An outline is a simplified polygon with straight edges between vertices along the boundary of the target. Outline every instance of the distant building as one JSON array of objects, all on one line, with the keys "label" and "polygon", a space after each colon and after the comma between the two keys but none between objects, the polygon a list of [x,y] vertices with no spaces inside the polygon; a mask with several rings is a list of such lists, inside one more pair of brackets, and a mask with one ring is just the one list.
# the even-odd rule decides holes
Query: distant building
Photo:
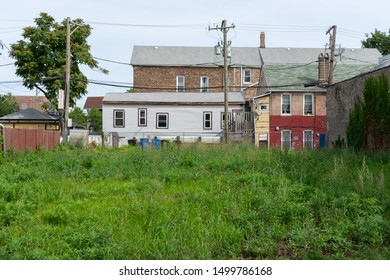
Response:
[{"label": "distant building", "polygon": [[14,96],[18,105],[18,111],[24,110],[30,108],[32,108],[41,112],[45,112],[44,106],[45,104],[49,104],[49,100],[44,96],[30,95],[32,96]]},{"label": "distant building", "polygon": [[28,108],[21,111],[17,112],[1,117],[0,116],[0,121],[5,127],[14,128],[29,129],[52,130],[60,130],[59,117],[50,115],[46,113],[44,113],[32,108]]},{"label": "distant building", "polygon": [[[215,53],[214,47],[150,46],[135,46],[132,55],[131,64],[134,70],[134,92],[223,92],[224,80],[223,56]],[[261,60],[258,47],[232,47],[229,60],[229,68],[228,73],[229,83],[229,92],[243,92],[246,101],[257,95],[257,88],[259,81],[261,69]]]},{"label": "distant building", "polygon": [[92,97],[87,97],[85,104],[83,109],[88,111],[89,110],[93,108],[96,108],[102,111],[102,102],[104,97],[102,96],[90,96]]},{"label": "distant building", "polygon": [[[257,145],[286,149],[311,149],[326,145],[327,113],[326,105],[329,70],[329,58],[324,49],[316,48],[261,48],[260,51],[263,62],[259,96],[254,98],[253,110],[257,113],[255,139]],[[337,83],[373,69],[377,65],[380,54],[376,49],[343,49],[337,51],[334,63],[333,82]],[[269,117],[269,125],[266,124]]]},{"label": "distant building", "polygon": [[[103,132],[108,133],[118,133],[119,137],[125,139],[157,137],[164,140],[175,140],[178,136],[181,141],[188,141],[219,142],[222,137],[222,133],[224,125],[224,93],[220,92],[211,92],[206,94],[198,92],[153,92],[151,93],[107,93],[103,100]],[[233,122],[238,121],[239,114],[244,111],[245,101],[241,92],[229,92],[229,114],[228,119],[230,128],[239,128],[238,124]]]}]

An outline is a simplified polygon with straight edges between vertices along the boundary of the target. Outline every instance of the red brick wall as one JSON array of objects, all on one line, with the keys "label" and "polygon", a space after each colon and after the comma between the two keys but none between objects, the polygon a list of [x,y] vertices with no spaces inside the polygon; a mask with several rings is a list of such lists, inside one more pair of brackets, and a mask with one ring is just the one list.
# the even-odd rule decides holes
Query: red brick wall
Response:
[{"label": "red brick wall", "polygon": [[[171,91],[176,91],[176,77],[180,75],[185,76],[185,87],[187,92],[200,92],[200,76],[209,76],[209,92],[223,92],[223,67],[173,67],[143,66],[134,66],[134,92],[148,92]],[[252,83],[246,84],[241,83],[242,78],[241,73],[241,67],[233,67],[229,69],[230,91],[240,91],[241,87],[245,88],[258,82],[260,75],[260,69],[252,69]],[[252,97],[256,95],[258,89],[255,87],[245,91],[246,97]]]},{"label": "red brick wall", "polygon": [[273,115],[275,116],[270,116],[270,147],[274,147],[277,148],[281,147],[281,130],[290,130],[292,133],[292,148],[299,150],[303,148],[303,131],[308,130],[312,130],[314,134],[313,137],[314,144],[314,148],[319,147],[319,134],[326,134],[326,116],[277,116]]}]

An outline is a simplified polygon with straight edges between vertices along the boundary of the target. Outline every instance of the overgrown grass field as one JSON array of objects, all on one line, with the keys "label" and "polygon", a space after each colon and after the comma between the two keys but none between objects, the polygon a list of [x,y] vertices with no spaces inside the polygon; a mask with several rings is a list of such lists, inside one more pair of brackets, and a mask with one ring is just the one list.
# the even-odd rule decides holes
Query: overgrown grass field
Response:
[{"label": "overgrown grass field", "polygon": [[363,155],[346,151],[331,150],[300,152],[272,150],[258,150],[251,146],[196,146],[168,146],[158,150],[142,151],[137,147],[79,149],[68,147],[60,147],[53,151],[28,152],[23,154],[10,153],[5,157],[0,156],[0,259],[267,259],[390,259],[390,153]]}]

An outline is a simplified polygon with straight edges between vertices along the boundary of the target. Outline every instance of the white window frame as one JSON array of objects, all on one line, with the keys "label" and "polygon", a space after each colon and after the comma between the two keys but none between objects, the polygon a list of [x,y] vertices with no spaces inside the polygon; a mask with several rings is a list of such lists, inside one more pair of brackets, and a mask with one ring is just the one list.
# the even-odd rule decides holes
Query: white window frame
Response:
[{"label": "white window frame", "polygon": [[[283,150],[287,149],[291,149],[292,147],[292,131],[290,130],[282,130],[281,133],[281,149]],[[291,139],[287,140],[284,140],[284,133],[289,133],[290,137],[289,138]],[[289,143],[288,147],[285,147],[285,143]]]},{"label": "white window frame", "polygon": [[[281,96],[281,115],[292,115],[292,94],[290,93],[282,93]],[[284,112],[283,107],[284,107],[283,104],[283,98],[284,96],[288,96],[289,98],[289,112]]]},{"label": "white window frame", "polygon": [[[185,76],[181,75],[180,75],[176,77],[176,92],[185,92]],[[182,81],[179,81],[179,79],[182,79]]]},{"label": "white window frame", "polygon": [[[303,133],[303,148],[306,149],[313,149],[314,147],[314,134],[313,130],[304,130]],[[310,141],[306,141],[305,133],[306,135],[306,133],[310,133],[311,135],[311,139]]]},{"label": "white window frame", "polygon": [[[200,92],[208,92],[209,90],[209,77],[207,76],[201,76],[200,79]],[[205,78],[205,83],[204,81]]]},{"label": "white window frame", "polygon": [[[310,93],[305,93],[303,96],[303,115],[306,116],[313,116],[314,114],[314,94]],[[311,98],[311,111],[313,112],[309,113],[306,113],[306,107],[305,109],[306,101],[306,96],[310,96]]]},{"label": "white window frame", "polygon": [[268,111],[269,109],[269,104],[267,103],[260,103],[259,106],[259,111]]},{"label": "white window frame", "polygon": [[[203,114],[203,129],[206,130],[212,130],[212,112],[210,111],[204,111]],[[209,119],[207,119],[207,116],[209,116]]]},{"label": "white window frame", "polygon": [[[156,113],[156,128],[159,129],[168,129],[169,127],[169,113],[165,113],[159,112],[161,113]],[[165,126],[160,126],[160,116],[166,116],[166,122]]]},{"label": "white window frame", "polygon": [[243,69],[243,83],[251,83],[252,81],[252,69],[248,68],[244,68],[246,69]]},{"label": "white window frame", "polygon": [[[125,126],[125,111],[123,110],[113,110],[113,127],[116,128],[124,128]],[[120,117],[118,117],[117,113],[122,113],[122,116]],[[122,121],[122,124],[118,124],[118,121]]]},{"label": "white window frame", "polygon": [[[146,127],[147,125],[147,109],[145,108],[139,108],[138,111],[138,126],[141,127]],[[144,114],[144,116],[141,116],[142,111]],[[142,121],[143,119],[144,123],[142,123]]]}]

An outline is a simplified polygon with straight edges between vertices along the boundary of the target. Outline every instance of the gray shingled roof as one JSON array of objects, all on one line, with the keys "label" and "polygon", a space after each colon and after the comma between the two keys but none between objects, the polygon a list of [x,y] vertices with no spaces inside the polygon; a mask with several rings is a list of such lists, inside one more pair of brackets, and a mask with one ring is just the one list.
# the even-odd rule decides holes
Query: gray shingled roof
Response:
[{"label": "gray shingled roof", "polygon": [[[324,49],[316,48],[272,48],[268,49],[260,49],[264,64],[263,68],[263,72],[267,85],[272,90],[285,91],[305,91],[324,90],[318,87],[304,87],[305,84],[317,83],[318,79],[318,54],[324,53]],[[377,64],[381,55],[377,49],[344,49],[343,51],[337,50],[334,63],[333,83],[335,83],[351,78],[365,72],[372,71]]]},{"label": "gray shingled roof", "polygon": [[7,115],[0,118],[0,122],[3,121],[33,121],[52,122],[58,122],[58,118],[55,117],[45,113],[39,112],[38,110],[31,108],[29,108],[24,110]]},{"label": "gray shingled roof", "polygon": [[[325,52],[325,48],[261,48],[260,51],[263,62],[265,65],[276,64],[306,64],[312,62],[317,61],[319,54]],[[380,56],[382,56],[377,49],[357,49],[344,48],[340,49],[336,49],[335,56],[335,62],[345,64],[354,64],[365,65],[378,64]]]},{"label": "gray shingled roof", "polygon": [[[223,57],[215,55],[213,47],[193,47],[171,46],[134,46],[131,61],[131,65],[136,66],[185,66],[214,67],[223,65]],[[232,47],[232,53],[230,63],[231,66],[244,66],[261,68],[261,61],[259,52],[259,48],[243,47]]]},{"label": "gray shingled roof", "polygon": [[[195,92],[197,93],[189,92],[147,92],[145,93],[107,93],[103,100],[103,104],[117,103],[134,104],[187,104],[191,103],[198,104],[218,104],[224,102],[224,92],[209,92],[205,93]],[[245,100],[241,92],[229,92],[228,97],[229,103],[233,103],[244,104]]]}]

